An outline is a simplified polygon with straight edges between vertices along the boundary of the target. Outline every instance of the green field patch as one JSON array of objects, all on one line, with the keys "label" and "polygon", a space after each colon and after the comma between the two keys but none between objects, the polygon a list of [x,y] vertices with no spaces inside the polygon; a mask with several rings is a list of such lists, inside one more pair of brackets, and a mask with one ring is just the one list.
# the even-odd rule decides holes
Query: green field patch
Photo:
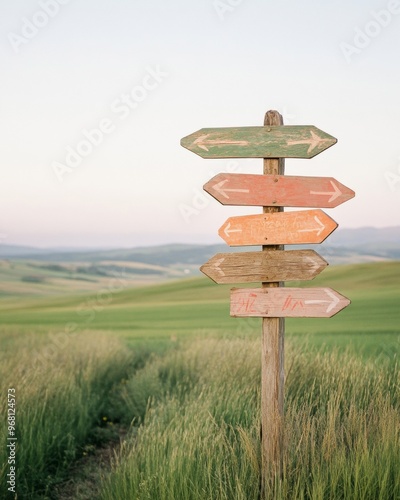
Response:
[{"label": "green field patch", "polygon": [[[259,320],[230,318],[229,313],[229,286],[216,284],[205,278],[192,278],[160,284],[133,288],[122,286],[114,290],[103,287],[88,294],[72,294],[45,298],[3,299],[0,303],[4,305],[0,324],[32,330],[43,328],[60,329],[71,323],[82,329],[88,330],[117,331],[133,341],[138,334],[141,338],[150,337],[190,336],[193,332],[211,330],[222,335],[230,334],[234,336],[252,334],[257,330],[253,325],[259,324]],[[288,284],[294,286],[330,286],[351,299],[351,305],[339,314],[329,319],[303,318],[286,320],[287,335],[313,335],[329,337],[334,344],[338,333],[347,335],[350,342],[357,337],[375,332],[378,338],[381,331],[395,336],[400,334],[399,310],[400,289],[397,285],[400,281],[400,262],[352,266],[337,266],[329,268],[320,276],[311,282]]]}]

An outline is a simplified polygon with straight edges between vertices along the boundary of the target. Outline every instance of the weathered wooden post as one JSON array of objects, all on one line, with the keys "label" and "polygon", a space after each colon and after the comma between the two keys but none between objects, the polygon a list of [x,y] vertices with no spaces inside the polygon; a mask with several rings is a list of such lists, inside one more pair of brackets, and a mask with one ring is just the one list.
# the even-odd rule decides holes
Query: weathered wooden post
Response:
[{"label": "weathered wooden post", "polygon": [[201,267],[202,271],[217,283],[262,282],[262,288],[232,288],[231,293],[231,317],[262,317],[262,375],[261,400],[262,456],[261,491],[265,497],[267,485],[273,488],[281,481],[283,470],[284,341],[284,317],[331,317],[349,304],[349,300],[330,288],[285,288],[282,282],[290,280],[311,280],[329,264],[313,250],[298,250],[284,251],[284,244],[320,243],[336,229],[337,223],[321,210],[308,210],[283,212],[283,207],[333,207],[352,198],[355,193],[332,178],[284,176],[284,158],[311,158],[336,143],[336,139],[313,126],[284,126],[282,116],[276,111],[268,111],[265,116],[264,126],[211,129],[202,129],[182,139],[181,145],[205,158],[264,158],[264,175],[230,174],[219,174],[205,184],[204,189],[224,205],[263,206],[263,214],[257,215],[230,217],[219,230],[219,234],[229,246],[262,245],[262,252],[247,252],[232,254],[217,254]]},{"label": "weathered wooden post", "polygon": [[[263,317],[262,322],[261,384],[261,442],[262,456],[261,487],[263,498],[266,481],[270,480],[274,481],[281,478],[283,469],[283,429],[284,383],[284,348],[285,318],[267,318]],[[284,175],[284,158],[264,158],[263,173],[271,176]],[[268,127],[283,125],[283,117],[276,111],[268,111],[265,116],[264,125]],[[283,245],[269,245],[267,238],[262,251],[269,251],[284,250]],[[263,206],[263,213],[274,213],[283,211],[283,207]],[[283,286],[283,282],[262,282],[263,289]]]}]

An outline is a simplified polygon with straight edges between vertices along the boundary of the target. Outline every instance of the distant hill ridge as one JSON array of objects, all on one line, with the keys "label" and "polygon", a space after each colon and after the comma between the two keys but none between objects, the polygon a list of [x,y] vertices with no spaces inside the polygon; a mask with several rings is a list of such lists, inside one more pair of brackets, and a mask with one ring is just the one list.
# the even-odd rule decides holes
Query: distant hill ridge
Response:
[{"label": "distant hill ridge", "polygon": [[[33,260],[51,262],[77,262],[124,261],[155,265],[171,266],[176,265],[200,265],[217,252],[247,251],[257,249],[261,247],[250,247],[230,248],[222,243],[211,245],[171,244],[158,246],[138,247],[128,249],[98,250],[57,248],[53,249],[41,249],[32,247],[11,245],[0,245],[0,259]],[[305,248],[313,248],[324,257],[329,257],[330,264],[382,260],[400,260],[400,226],[381,228],[366,227],[354,229],[340,229],[336,231],[321,245],[312,245],[298,246],[288,245],[286,249]]]},{"label": "distant hill ridge", "polygon": [[327,243],[334,245],[357,245],[367,243],[375,243],[379,242],[384,243],[393,243],[400,244],[400,226],[394,226],[396,227],[379,228],[369,227],[365,227],[354,229],[338,229],[327,239]]}]

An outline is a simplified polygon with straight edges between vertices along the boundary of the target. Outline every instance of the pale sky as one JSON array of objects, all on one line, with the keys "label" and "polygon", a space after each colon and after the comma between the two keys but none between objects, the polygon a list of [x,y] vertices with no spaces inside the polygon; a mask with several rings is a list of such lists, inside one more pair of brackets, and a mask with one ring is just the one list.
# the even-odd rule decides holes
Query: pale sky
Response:
[{"label": "pale sky", "polygon": [[179,146],[181,138],[204,127],[262,126],[265,111],[277,108],[289,125],[314,125],[337,138],[339,143],[310,160],[286,159],[286,175],[331,176],[356,191],[356,198],[336,208],[324,210],[344,228],[367,226],[382,227],[400,225],[400,61],[400,1],[363,0],[349,1],[179,0],[21,0],[0,3],[0,57],[2,64],[0,84],[1,189],[0,204],[0,243],[42,246],[133,246],[176,242],[195,243],[221,242],[217,230],[229,216],[260,212],[260,208],[224,207],[202,191],[202,185],[219,172],[262,173],[262,160],[205,160]]}]

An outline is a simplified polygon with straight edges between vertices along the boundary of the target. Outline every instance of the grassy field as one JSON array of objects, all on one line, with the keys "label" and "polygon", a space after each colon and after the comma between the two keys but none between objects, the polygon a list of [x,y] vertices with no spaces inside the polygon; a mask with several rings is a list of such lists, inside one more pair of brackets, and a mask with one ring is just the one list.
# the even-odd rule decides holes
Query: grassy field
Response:
[{"label": "grassy field", "polygon": [[[17,390],[17,482],[20,498],[62,498],[56,485],[68,477],[71,465],[101,443],[116,436],[112,427],[123,426],[130,431],[110,473],[96,482],[97,490],[86,496],[77,493],[75,498],[127,499],[249,499],[258,497],[260,470],[259,430],[260,320],[229,318],[229,288],[200,278],[133,288],[129,281],[117,277],[100,280],[98,288],[87,291],[69,286],[67,294],[41,292],[42,283],[24,281],[25,292],[4,289],[0,299],[1,316],[0,339],[1,347],[0,390],[5,402],[10,386]],[[266,498],[305,499],[385,499],[400,498],[399,387],[400,322],[400,262],[330,267],[312,283],[291,283],[295,286],[329,286],[352,299],[352,305],[334,318],[286,320],[286,436],[284,481]],[[1,489],[6,486],[7,449],[0,449]],[[7,427],[1,429],[1,441],[6,443]],[[0,405],[4,422],[6,405]]]},{"label": "grassy field", "polygon": [[[123,401],[142,425],[130,435],[124,448],[115,461],[112,473],[104,480],[101,495],[103,500],[119,498],[152,499],[259,499],[260,467],[259,433],[260,429],[260,359],[258,342],[241,339],[194,341],[187,349],[153,361],[129,380],[122,392]],[[399,453],[399,368],[387,362],[378,366],[372,361],[363,361],[352,354],[333,351],[329,354],[289,345],[287,356],[291,368],[287,377],[284,467],[284,479],[278,488],[268,488],[266,498],[302,499],[347,499],[364,500],[398,498],[400,494]]]},{"label": "grassy field", "polygon": [[[130,283],[118,278],[112,278],[106,283],[100,283],[97,290],[88,294],[73,294],[73,289],[68,289],[68,295],[50,297],[12,296],[0,298],[0,305],[2,309],[1,322],[4,331],[17,332],[51,331],[56,332],[91,330],[111,332],[127,340],[133,345],[138,342],[150,340],[167,340],[171,337],[230,335],[228,336],[259,335],[260,319],[236,319],[229,316],[229,286],[217,285],[204,277],[142,287],[131,288]],[[400,266],[397,261],[383,264],[368,264],[331,267],[311,282],[287,283],[296,286],[329,286],[352,299],[352,305],[331,319],[287,319],[287,335],[309,335],[312,342],[320,345],[324,343],[344,345],[351,344],[367,352],[370,345],[391,343],[399,333],[399,300]]]}]

